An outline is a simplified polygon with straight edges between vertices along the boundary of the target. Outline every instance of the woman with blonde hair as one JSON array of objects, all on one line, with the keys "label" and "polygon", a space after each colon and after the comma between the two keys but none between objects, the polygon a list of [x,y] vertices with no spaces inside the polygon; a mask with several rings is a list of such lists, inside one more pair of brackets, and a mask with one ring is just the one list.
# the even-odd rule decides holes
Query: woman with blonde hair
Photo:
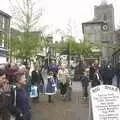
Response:
[{"label": "woman with blonde hair", "polygon": [[66,90],[67,92],[68,82],[67,82],[69,79],[69,74],[68,70],[65,65],[62,64],[58,72],[58,80],[60,84],[60,92],[62,96],[65,96]]}]

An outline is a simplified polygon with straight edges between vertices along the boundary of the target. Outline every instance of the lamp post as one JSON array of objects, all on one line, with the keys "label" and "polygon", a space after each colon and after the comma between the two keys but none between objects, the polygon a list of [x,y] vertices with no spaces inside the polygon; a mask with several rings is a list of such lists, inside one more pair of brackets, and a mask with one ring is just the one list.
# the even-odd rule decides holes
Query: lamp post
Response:
[{"label": "lamp post", "polygon": [[68,66],[70,66],[70,39],[68,42]]},{"label": "lamp post", "polygon": [[48,65],[52,64],[51,63],[51,58],[52,54],[51,56],[52,50],[52,41],[53,37],[49,35],[47,38],[48,46]]}]

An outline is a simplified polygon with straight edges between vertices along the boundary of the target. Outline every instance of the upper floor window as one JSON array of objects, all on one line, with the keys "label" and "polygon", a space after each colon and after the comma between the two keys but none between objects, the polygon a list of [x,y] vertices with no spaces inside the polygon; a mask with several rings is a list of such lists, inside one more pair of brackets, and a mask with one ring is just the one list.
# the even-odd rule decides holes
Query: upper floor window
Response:
[{"label": "upper floor window", "polygon": [[104,14],[103,19],[105,21],[107,21],[107,15]]},{"label": "upper floor window", "polygon": [[4,30],[5,26],[5,17],[3,17],[2,23],[2,27]]},{"label": "upper floor window", "polygon": [[2,34],[2,47],[6,47],[3,45],[5,45],[4,41],[5,43],[5,34]]},{"label": "upper floor window", "polygon": [[2,45],[2,32],[0,32],[0,48]]}]

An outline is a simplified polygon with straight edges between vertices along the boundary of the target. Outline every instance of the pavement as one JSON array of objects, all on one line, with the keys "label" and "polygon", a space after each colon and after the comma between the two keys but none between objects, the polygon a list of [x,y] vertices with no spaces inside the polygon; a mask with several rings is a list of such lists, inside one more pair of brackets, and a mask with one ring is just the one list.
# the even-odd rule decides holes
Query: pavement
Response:
[{"label": "pavement", "polygon": [[33,120],[88,120],[89,110],[89,108],[88,101],[83,100],[82,95],[82,88],[80,82],[73,82],[72,87],[72,101],[64,101],[62,100],[60,95],[59,94],[59,93],[56,95],[52,97],[53,102],[52,103],[48,103],[48,97],[45,95],[40,95],[40,103],[32,104],[32,114]]}]

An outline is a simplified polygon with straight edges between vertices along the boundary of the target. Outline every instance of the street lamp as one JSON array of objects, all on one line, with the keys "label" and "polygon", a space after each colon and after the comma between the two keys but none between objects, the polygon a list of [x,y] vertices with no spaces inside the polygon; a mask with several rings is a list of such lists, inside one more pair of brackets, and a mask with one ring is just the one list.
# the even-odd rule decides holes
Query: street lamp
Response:
[{"label": "street lamp", "polygon": [[68,42],[68,66],[70,66],[70,39]]},{"label": "street lamp", "polygon": [[52,44],[52,40],[53,38],[50,34],[47,38],[48,46],[48,65],[52,64],[51,63],[51,58],[52,48],[51,50]]}]

